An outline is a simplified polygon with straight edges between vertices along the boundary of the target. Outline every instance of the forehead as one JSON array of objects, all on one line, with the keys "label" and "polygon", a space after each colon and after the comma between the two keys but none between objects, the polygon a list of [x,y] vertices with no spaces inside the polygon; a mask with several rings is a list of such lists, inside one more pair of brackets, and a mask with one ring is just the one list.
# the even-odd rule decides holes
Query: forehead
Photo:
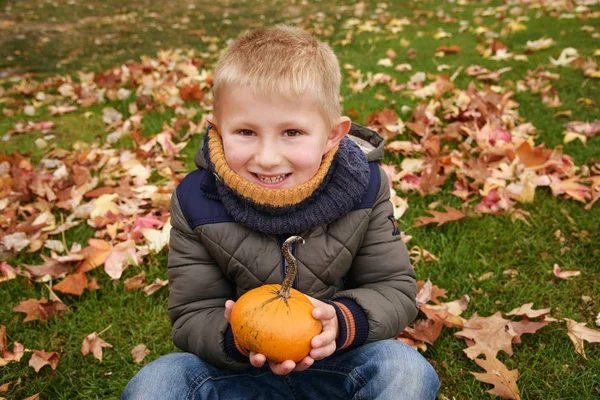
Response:
[{"label": "forehead", "polygon": [[264,123],[283,124],[287,122],[306,123],[316,123],[315,118],[323,119],[320,105],[316,98],[310,94],[294,97],[275,92],[263,92],[247,87],[233,86],[235,87],[222,87],[218,95],[219,105],[217,109],[217,119],[233,124],[243,122],[257,121]]}]

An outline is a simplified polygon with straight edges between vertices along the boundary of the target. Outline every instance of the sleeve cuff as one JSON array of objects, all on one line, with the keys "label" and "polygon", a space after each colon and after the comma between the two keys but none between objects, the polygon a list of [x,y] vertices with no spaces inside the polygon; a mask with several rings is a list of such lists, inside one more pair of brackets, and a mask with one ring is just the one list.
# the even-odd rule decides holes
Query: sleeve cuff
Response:
[{"label": "sleeve cuff", "polygon": [[338,320],[339,328],[339,335],[336,341],[336,351],[352,349],[360,346],[366,342],[369,330],[367,317],[363,309],[354,301],[348,298],[339,298],[334,301],[321,300],[332,305],[335,309]]},{"label": "sleeve cuff", "polygon": [[232,332],[231,326],[229,325],[225,333],[225,347],[227,355],[236,361],[247,362],[249,355],[249,351],[240,346],[239,342],[235,338]]}]

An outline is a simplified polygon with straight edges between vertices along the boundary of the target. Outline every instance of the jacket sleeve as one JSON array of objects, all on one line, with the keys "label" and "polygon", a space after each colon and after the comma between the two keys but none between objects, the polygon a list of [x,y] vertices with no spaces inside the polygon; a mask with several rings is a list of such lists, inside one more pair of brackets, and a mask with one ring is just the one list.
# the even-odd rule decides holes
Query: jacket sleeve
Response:
[{"label": "jacket sleeve", "polygon": [[410,261],[406,245],[402,242],[400,232],[395,222],[388,181],[385,172],[379,167],[381,180],[379,190],[374,203],[370,217],[368,228],[347,276],[347,289],[337,293],[333,299],[340,324],[340,337],[346,326],[348,332],[345,345],[353,347],[362,344],[355,341],[370,342],[394,337],[416,318],[418,310],[416,303],[416,277]]},{"label": "jacket sleeve", "polygon": [[198,233],[193,231],[187,221],[177,198],[177,190],[174,190],[171,201],[171,221],[170,248],[168,257],[169,301],[168,313],[172,324],[172,338],[175,345],[181,350],[195,354],[215,367],[233,370],[241,370],[250,366],[248,359],[229,347],[226,338],[233,339],[229,325],[224,316],[225,304],[226,300],[234,298],[234,289],[203,244]]}]

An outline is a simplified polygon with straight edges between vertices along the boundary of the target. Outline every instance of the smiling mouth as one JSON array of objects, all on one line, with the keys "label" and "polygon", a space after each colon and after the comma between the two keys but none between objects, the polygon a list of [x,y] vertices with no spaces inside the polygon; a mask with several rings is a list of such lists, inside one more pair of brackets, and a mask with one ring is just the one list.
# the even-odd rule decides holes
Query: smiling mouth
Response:
[{"label": "smiling mouth", "polygon": [[273,184],[281,182],[287,178],[287,177],[292,174],[284,174],[276,176],[271,177],[263,176],[258,174],[254,174],[255,178],[256,176],[259,181],[266,183]]}]

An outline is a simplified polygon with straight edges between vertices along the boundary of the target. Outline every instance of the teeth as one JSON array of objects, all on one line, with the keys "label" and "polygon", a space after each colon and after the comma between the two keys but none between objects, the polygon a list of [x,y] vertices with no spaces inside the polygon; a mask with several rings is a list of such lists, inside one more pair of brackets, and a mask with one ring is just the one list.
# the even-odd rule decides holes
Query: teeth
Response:
[{"label": "teeth", "polygon": [[286,174],[275,177],[266,177],[259,175],[257,175],[259,179],[263,182],[268,183],[277,183],[283,181],[287,175]]}]

